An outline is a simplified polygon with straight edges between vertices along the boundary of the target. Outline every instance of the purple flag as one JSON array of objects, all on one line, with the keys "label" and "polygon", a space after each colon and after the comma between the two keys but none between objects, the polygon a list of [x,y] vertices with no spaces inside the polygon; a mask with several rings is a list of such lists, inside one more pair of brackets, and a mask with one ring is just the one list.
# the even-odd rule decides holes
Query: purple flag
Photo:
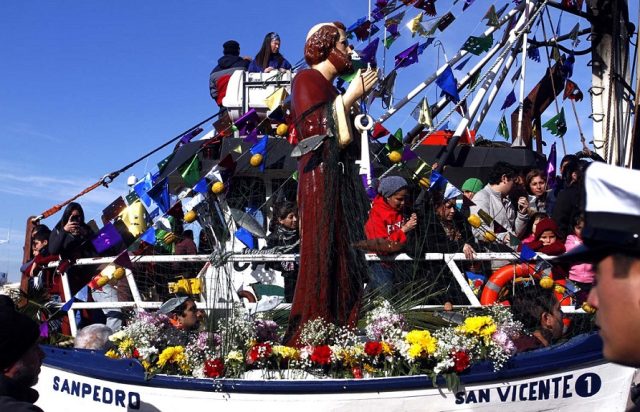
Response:
[{"label": "purple flag", "polygon": [[506,98],[500,110],[503,110],[511,106],[515,103],[516,99],[516,98],[514,90],[512,90]]},{"label": "purple flag", "polygon": [[185,144],[189,142],[195,137],[203,131],[203,128],[199,127],[198,127],[186,133],[180,138],[180,142],[181,144]]},{"label": "purple flag", "polygon": [[121,266],[131,270],[133,270],[133,265],[130,259],[128,252],[125,250],[117,256],[113,263],[119,266]]},{"label": "purple flag", "polygon": [[417,42],[411,46],[395,56],[395,68],[406,67],[417,62],[418,62],[418,52],[417,54],[418,46]]},{"label": "purple flag", "polygon": [[546,169],[547,175],[547,189],[554,189],[557,183],[556,180],[556,164],[557,158],[556,147],[556,143],[554,142],[551,147],[550,152],[548,157],[547,170]]},{"label": "purple flag", "polygon": [[376,62],[376,55],[379,43],[379,37],[377,37],[363,49],[357,52],[360,58],[363,63],[369,63],[375,66]]},{"label": "purple flag", "polygon": [[233,123],[237,128],[241,129],[240,135],[244,135],[254,129],[259,122],[259,118],[257,113],[255,109],[251,108],[242,116]]},{"label": "purple flag", "polygon": [[418,46],[417,53],[419,55],[421,55],[424,51],[434,40],[434,38],[432,37],[430,37],[423,43]]},{"label": "purple flag", "polygon": [[418,157],[408,146],[405,146],[403,150],[402,156],[401,159],[403,162],[408,161],[414,159]]},{"label": "purple flag", "polygon": [[258,131],[257,129],[253,129],[252,131],[247,134],[243,141],[247,143],[253,144],[257,143],[258,139]]},{"label": "purple flag", "polygon": [[121,236],[115,227],[112,223],[108,223],[99,231],[91,241],[95,248],[96,252],[101,253],[121,243],[123,240]]},{"label": "purple flag", "polygon": [[398,26],[398,24],[392,24],[387,27],[387,31],[391,36],[395,36],[399,35]]}]

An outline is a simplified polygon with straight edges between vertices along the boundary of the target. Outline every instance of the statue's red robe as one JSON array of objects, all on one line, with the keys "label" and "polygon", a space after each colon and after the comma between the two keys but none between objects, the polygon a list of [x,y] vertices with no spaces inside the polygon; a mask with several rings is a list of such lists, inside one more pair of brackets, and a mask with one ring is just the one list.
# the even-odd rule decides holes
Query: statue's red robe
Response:
[{"label": "statue's red robe", "polygon": [[359,154],[357,138],[344,149],[339,149],[332,114],[337,92],[318,70],[308,69],[297,73],[292,86],[292,116],[300,140],[323,133],[331,135],[320,148],[301,157],[298,164],[298,197],[301,245],[300,250],[300,267],[285,342],[290,345],[300,345],[297,339],[301,328],[307,321],[320,318],[338,325],[356,325],[362,288],[367,272],[367,266],[363,253],[353,248],[352,244],[365,238],[363,229],[368,209],[368,200],[354,161]]}]

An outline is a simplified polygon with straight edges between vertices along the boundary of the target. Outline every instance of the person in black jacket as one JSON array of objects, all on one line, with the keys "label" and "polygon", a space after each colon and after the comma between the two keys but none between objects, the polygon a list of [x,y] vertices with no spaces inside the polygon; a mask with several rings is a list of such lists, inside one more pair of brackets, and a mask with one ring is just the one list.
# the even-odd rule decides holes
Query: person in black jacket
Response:
[{"label": "person in black jacket", "polygon": [[558,226],[558,233],[561,238],[565,238],[569,234],[570,226],[574,214],[579,213],[583,210],[583,188],[584,172],[589,163],[583,160],[571,160],[565,167],[563,171],[563,180],[565,183],[565,188],[558,193],[557,199],[553,210],[552,217]]},{"label": "person in black jacket", "polygon": [[[274,214],[270,224],[270,230],[271,232],[267,238],[267,248],[278,248],[278,252],[288,254],[298,253],[299,249],[300,241],[298,229],[298,210],[296,204],[290,201],[285,201],[274,207]],[[285,302],[292,303],[298,272],[298,263],[289,261],[282,261],[270,266],[271,268],[282,272],[284,278],[285,292]]]},{"label": "person in black jacket", "polygon": [[222,88],[224,88],[224,92],[226,92],[226,81],[223,85],[218,83],[224,78],[226,78],[228,83],[228,76],[236,70],[246,70],[252,58],[248,57],[240,57],[240,46],[238,42],[234,40],[229,40],[223,44],[223,56],[218,59],[218,63],[211,72],[209,80],[210,96],[220,105],[224,94]]},{"label": "person in black jacket", "polygon": [[30,318],[16,311],[14,303],[8,296],[0,295],[0,369],[2,373],[0,377],[0,411],[23,412],[43,412],[40,408],[34,405],[39,396],[38,392],[31,387],[37,383],[44,354],[37,343],[40,333],[38,324]]}]

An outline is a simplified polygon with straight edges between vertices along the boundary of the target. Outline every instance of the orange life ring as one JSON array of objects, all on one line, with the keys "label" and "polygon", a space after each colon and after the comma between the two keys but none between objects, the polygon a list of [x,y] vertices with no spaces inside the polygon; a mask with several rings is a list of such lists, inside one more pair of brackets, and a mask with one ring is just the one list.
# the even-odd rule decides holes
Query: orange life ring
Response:
[{"label": "orange life ring", "polygon": [[[481,305],[490,305],[498,301],[501,290],[510,282],[515,278],[527,278],[532,277],[539,280],[541,276],[536,270],[534,265],[526,263],[509,264],[502,267],[493,272],[493,273],[484,286],[480,300]],[[561,306],[570,306],[573,304],[571,299],[566,299],[563,293],[554,288],[554,293],[558,301],[561,302]],[[554,286],[560,286],[566,289],[566,280],[562,279],[554,280]]]},{"label": "orange life ring", "polygon": [[257,301],[255,295],[249,291],[245,290],[242,290],[237,292],[238,296],[242,299],[248,299],[246,300],[250,303],[256,303]]}]

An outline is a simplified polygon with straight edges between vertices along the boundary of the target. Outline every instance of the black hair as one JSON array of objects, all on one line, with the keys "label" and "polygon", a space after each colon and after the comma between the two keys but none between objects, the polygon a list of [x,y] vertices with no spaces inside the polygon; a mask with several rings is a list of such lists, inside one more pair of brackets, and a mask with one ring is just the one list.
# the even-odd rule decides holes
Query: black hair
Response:
[{"label": "black hair", "polygon": [[188,238],[192,240],[194,239],[193,231],[191,230],[184,230],[182,233],[182,237],[184,238]]},{"label": "black hair", "polygon": [[262,70],[267,69],[268,65],[271,58],[274,57],[278,60],[279,64],[282,64],[284,58],[279,51],[276,53],[272,53],[271,46],[272,36],[277,33],[273,32],[268,32],[265,36],[263,43],[259,51],[255,57],[255,61],[261,66]]},{"label": "black hair", "polygon": [[84,223],[85,219],[84,212],[80,204],[75,202],[70,202],[67,206],[64,211],[61,219],[56,226],[57,228],[62,229],[68,222],[71,216],[74,211],[78,211],[80,214],[80,223]]},{"label": "black hair", "polygon": [[[195,301],[190,297],[186,297],[188,298],[182,303],[171,311],[170,314],[175,314],[181,316],[185,316],[185,311],[187,307],[187,302],[192,301],[195,305]],[[180,294],[176,294],[176,298],[177,296],[178,298],[187,296],[188,295]]]},{"label": "black hair", "polygon": [[515,285],[515,292],[511,299],[511,309],[515,320],[521,322],[528,331],[542,330],[541,323],[541,316],[545,313],[553,313],[555,306],[558,302],[555,296],[553,288],[547,289],[532,285],[526,282],[522,282]]},{"label": "black hair", "polygon": [[500,183],[504,174],[509,178],[514,178],[516,175],[516,169],[510,164],[506,162],[500,161],[494,165],[489,174],[488,181],[489,185],[496,185]]},{"label": "black hair", "polygon": [[279,223],[279,220],[287,217],[291,213],[297,214],[298,210],[297,204],[294,202],[285,200],[281,202],[274,205],[273,210],[273,215],[271,220],[269,224],[269,229],[272,233]]},{"label": "black hair", "polygon": [[36,231],[32,237],[32,241],[33,241],[37,240],[41,242],[47,240],[48,242],[51,232],[45,225],[45,227]]},{"label": "black hair", "polygon": [[585,219],[585,217],[584,212],[580,211],[575,213],[571,216],[571,229],[573,229],[580,223],[584,223]]},{"label": "black hair", "polygon": [[31,232],[32,234],[32,238],[37,232],[44,230],[51,232],[48,226],[43,224],[37,224],[33,226]]}]

